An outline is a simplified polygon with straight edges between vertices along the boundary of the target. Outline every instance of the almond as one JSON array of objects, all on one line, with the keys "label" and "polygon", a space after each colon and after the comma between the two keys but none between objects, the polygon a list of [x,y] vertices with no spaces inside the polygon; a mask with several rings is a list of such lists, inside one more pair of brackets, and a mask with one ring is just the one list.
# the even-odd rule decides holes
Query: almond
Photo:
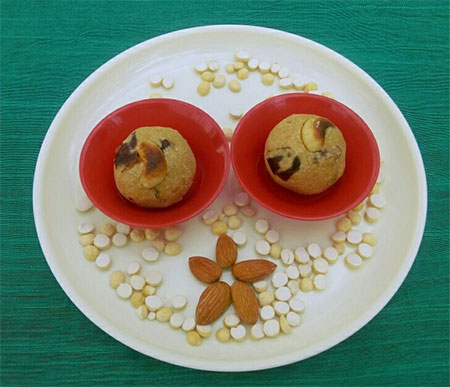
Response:
[{"label": "almond", "polygon": [[221,234],[217,240],[216,251],[216,260],[220,267],[224,268],[228,268],[232,266],[235,262],[237,258],[237,247],[234,241],[226,234]]},{"label": "almond", "polygon": [[196,322],[200,325],[206,325],[210,324],[216,320],[227,310],[231,303],[231,295],[230,286],[224,282],[215,282],[207,287],[200,296],[196,310]]},{"label": "almond", "polygon": [[189,266],[192,273],[199,281],[206,283],[211,283],[215,282],[219,280],[222,274],[222,268],[215,262],[207,258],[202,257],[198,256],[194,256],[189,259]]},{"label": "almond", "polygon": [[258,313],[259,309],[258,302],[257,298],[253,290],[249,285],[245,283],[240,281],[235,281],[231,287],[231,297],[235,307],[237,313],[241,320],[248,324],[255,324],[258,318]]},{"label": "almond", "polygon": [[254,260],[249,260],[240,262],[234,265],[232,269],[232,273],[234,277],[240,281],[249,282],[256,282],[264,279],[276,269],[276,264],[266,260],[260,259],[256,259]]}]

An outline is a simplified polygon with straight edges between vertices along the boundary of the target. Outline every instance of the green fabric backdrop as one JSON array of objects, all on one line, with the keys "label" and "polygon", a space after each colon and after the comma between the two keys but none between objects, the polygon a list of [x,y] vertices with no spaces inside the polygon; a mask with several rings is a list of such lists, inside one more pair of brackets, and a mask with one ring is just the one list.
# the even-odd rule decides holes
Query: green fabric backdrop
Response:
[{"label": "green fabric backdrop", "polygon": [[[449,1],[235,1],[21,1],[1,0],[1,340],[1,386],[58,385],[215,385],[219,386],[242,385],[429,385],[444,386],[449,384],[449,128]],[[272,27],[307,37],[341,53],[369,73],[393,98],[412,127],[424,157],[429,189],[429,210],[424,239],[418,257],[407,279],[388,306],[369,324],[343,343],[311,359],[276,369],[240,374],[207,373],[174,366],[144,356],[115,341],[89,321],[67,298],[52,275],[40,249],[32,217],[32,179],[40,145],[53,118],[72,91],[93,71],[118,53],[140,42],[174,30],[209,24],[246,24]]]}]

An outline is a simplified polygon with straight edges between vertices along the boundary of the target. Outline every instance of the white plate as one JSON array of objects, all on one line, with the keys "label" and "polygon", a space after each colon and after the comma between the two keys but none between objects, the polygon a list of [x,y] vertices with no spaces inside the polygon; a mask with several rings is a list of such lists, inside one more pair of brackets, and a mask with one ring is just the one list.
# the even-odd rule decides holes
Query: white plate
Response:
[{"label": "white plate", "polygon": [[[423,163],[412,132],[398,108],[377,83],[355,65],[336,53],[312,41],[280,31],[251,26],[210,26],[179,31],[152,39],[125,51],[98,69],[75,90],[54,119],[41,148],[35,174],[33,198],[35,221],[41,246],[50,267],[61,286],[73,302],[89,319],[114,338],[142,353],[171,363],[194,368],[222,371],[254,370],[278,366],[304,359],[327,349],[343,340],[365,325],[386,305],[408,273],[419,247],[425,223],[427,196]],[[208,97],[200,97],[195,91],[200,78],[192,70],[194,65],[203,60],[218,59],[222,66],[232,60],[234,51],[245,48],[254,56],[279,63],[302,75],[307,80],[317,80],[320,91],[331,91],[342,102],[357,112],[371,127],[380,146],[386,178],[381,191],[388,200],[382,219],[374,226],[366,227],[377,233],[379,241],[374,256],[357,271],[348,270],[341,260],[330,269],[330,284],[324,292],[308,292],[304,297],[307,307],[302,324],[289,335],[255,342],[249,339],[242,343],[220,344],[213,336],[198,347],[186,345],[184,332],[172,330],[167,324],[139,320],[130,304],[118,298],[108,284],[108,276],[112,270],[125,268],[128,262],[138,259],[142,245],[130,245],[123,249],[112,249],[113,265],[109,272],[101,272],[83,258],[76,231],[77,224],[82,220],[93,219],[99,224],[107,218],[97,211],[79,215],[74,208],[74,197],[80,189],[78,173],[78,157],[83,142],[94,125],[109,112],[126,103],[148,97],[153,91],[149,85],[150,74],[157,72],[171,75],[175,80],[175,87],[162,95],[189,101],[211,114],[222,126],[235,125],[228,115],[229,108],[238,107],[245,111],[269,95],[280,93],[278,86],[262,86],[259,73],[252,73],[249,79],[242,82],[242,92],[235,94],[226,89],[213,89]],[[154,264],[145,264],[166,274],[159,293],[168,298],[178,293],[187,294],[189,301],[186,314],[193,315],[199,294],[205,288],[189,272],[186,260],[190,255],[202,255],[213,258],[215,238],[199,219],[194,219],[183,225],[185,232],[181,240],[184,250],[179,257],[164,257]],[[293,248],[315,241],[326,247],[334,227],[334,220],[312,223],[283,219],[258,207],[259,215],[267,217],[272,225],[281,232],[283,246]],[[226,188],[213,207],[218,208],[240,189],[231,175]],[[238,253],[241,258],[255,258],[252,242]],[[248,221],[245,228],[251,240],[256,240],[257,236]],[[228,272],[223,278],[232,279]]]}]

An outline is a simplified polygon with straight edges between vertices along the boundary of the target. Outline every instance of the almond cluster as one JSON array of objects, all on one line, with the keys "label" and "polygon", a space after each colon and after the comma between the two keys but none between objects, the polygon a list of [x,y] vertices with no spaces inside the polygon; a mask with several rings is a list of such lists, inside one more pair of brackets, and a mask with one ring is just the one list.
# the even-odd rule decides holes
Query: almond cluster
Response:
[{"label": "almond cluster", "polygon": [[[265,278],[275,270],[276,265],[270,261],[259,259],[249,260],[236,263],[237,257],[237,247],[234,241],[226,234],[221,234],[217,240],[216,249],[216,262],[208,258],[196,256],[189,259],[189,266],[192,274],[200,281],[210,285],[204,290],[199,299],[196,310],[196,319],[198,324],[202,325],[206,325],[210,324],[219,318],[228,308],[233,302],[237,313],[241,320],[248,324],[255,324],[258,318],[258,300],[252,288],[249,283],[257,282]],[[231,287],[225,282],[220,281],[223,269],[231,268],[232,273],[236,280]]]}]

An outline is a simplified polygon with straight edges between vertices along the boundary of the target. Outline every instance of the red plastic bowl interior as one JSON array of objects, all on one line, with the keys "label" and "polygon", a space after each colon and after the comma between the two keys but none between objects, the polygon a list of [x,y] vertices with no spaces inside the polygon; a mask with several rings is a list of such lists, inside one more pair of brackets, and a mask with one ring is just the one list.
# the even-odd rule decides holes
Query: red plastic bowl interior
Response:
[{"label": "red plastic bowl interior", "polygon": [[[253,199],[269,210],[283,216],[301,220],[322,220],[338,216],[357,206],[369,193],[377,179],[380,163],[378,146],[370,129],[357,114],[344,105],[330,98],[302,93],[290,93],[268,99],[253,107],[240,121],[232,138],[231,157],[235,174],[241,185]],[[328,118],[340,129],[347,143],[345,174],[331,187],[322,193],[310,196],[297,194],[280,186],[273,181],[266,169],[264,161],[264,151],[266,139],[274,126],[290,114],[314,114]]]},{"label": "red plastic bowl interior", "polygon": [[[164,227],[185,221],[200,213],[219,195],[226,181],[230,167],[228,143],[220,127],[211,117],[197,107],[181,101],[169,99],[149,99],[131,103],[116,110],[99,122],[87,138],[81,153],[79,166],[81,181],[87,195],[98,209],[115,220],[131,226],[143,228],[153,228]],[[131,132],[141,126],[159,126],[170,127],[178,131],[188,142],[196,158],[197,170],[193,184],[189,191],[179,203],[165,209],[145,209],[137,206],[124,199],[117,190],[113,174],[113,165],[116,149]]]}]

